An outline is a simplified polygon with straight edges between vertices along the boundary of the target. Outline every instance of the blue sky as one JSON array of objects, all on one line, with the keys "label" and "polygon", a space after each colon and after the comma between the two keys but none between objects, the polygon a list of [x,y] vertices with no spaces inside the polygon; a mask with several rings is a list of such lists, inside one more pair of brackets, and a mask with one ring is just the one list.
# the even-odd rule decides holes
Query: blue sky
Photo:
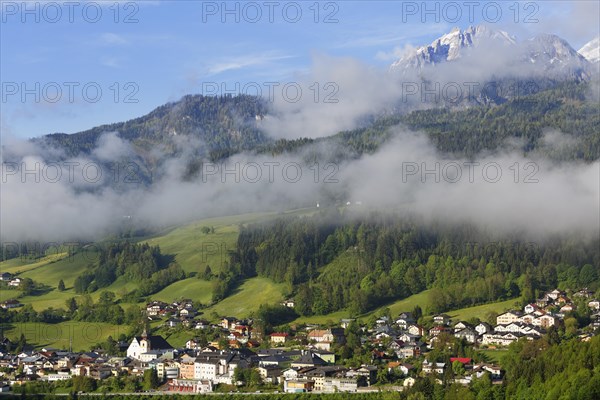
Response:
[{"label": "blue sky", "polygon": [[[463,29],[472,24],[486,23],[525,39],[540,32],[557,33],[577,49],[598,34],[598,1],[475,2],[471,19],[467,2],[426,2],[432,13],[423,14],[423,2],[379,1],[228,2],[186,1],[110,1],[80,2],[43,1],[15,2],[1,0],[0,69],[2,85],[1,136],[32,137],[55,132],[72,133],[102,124],[121,121],[141,116],[158,106],[187,94],[201,93],[206,84],[213,82],[233,90],[236,84],[293,81],[295,75],[310,71],[314,55],[350,57],[383,70],[392,63],[405,46],[427,44],[456,25]],[[457,9],[462,13],[462,18],[455,18]]]}]

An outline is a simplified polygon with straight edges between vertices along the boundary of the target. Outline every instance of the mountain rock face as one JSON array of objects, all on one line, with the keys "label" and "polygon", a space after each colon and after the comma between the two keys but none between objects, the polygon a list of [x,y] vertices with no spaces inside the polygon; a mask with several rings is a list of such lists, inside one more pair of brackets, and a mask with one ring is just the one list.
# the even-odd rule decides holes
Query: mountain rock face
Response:
[{"label": "mountain rock face", "polygon": [[428,65],[435,65],[443,62],[456,60],[460,58],[465,48],[470,48],[479,46],[483,44],[510,45],[514,45],[516,42],[515,38],[503,31],[495,31],[481,25],[475,27],[471,26],[462,32],[459,28],[455,28],[450,32],[437,39],[429,45],[417,48],[416,51],[411,53],[392,64],[392,69],[422,68]]},{"label": "mountain rock face", "polygon": [[589,62],[569,45],[565,40],[555,35],[547,34],[541,34],[523,43],[523,49],[524,53],[522,59],[524,61],[526,56],[530,62],[540,66],[545,76],[561,79],[567,79],[584,80],[589,79],[591,70]]},{"label": "mountain rock face", "polygon": [[[427,84],[431,87],[440,87],[475,85],[474,91],[466,95],[464,90],[457,99],[445,99],[441,89],[434,103],[440,105],[460,108],[484,104],[500,104],[508,100],[550,89],[567,81],[582,82],[592,79],[594,67],[587,59],[571,47],[564,39],[552,34],[541,34],[527,40],[519,41],[507,32],[492,29],[485,26],[471,26],[463,31],[457,28],[433,41],[430,45],[420,47],[410,52],[391,65],[390,72],[404,83],[409,82],[417,86]],[[432,101],[418,95],[422,107],[431,107]],[[593,52],[594,43],[586,47],[586,54]]]},{"label": "mountain rock face", "polygon": [[591,63],[596,63],[600,62],[600,36],[592,40],[586,44],[580,49],[579,49],[578,53]]},{"label": "mountain rock face", "polygon": [[[484,65],[490,60],[496,60],[498,66],[507,68],[503,71],[494,71],[493,75],[498,76],[503,72],[507,75],[515,75],[538,76],[545,79],[570,80],[585,80],[589,78],[590,72],[590,62],[582,55],[576,51],[563,39],[555,35],[547,34],[541,34],[531,39],[519,42],[515,37],[503,31],[492,29],[481,25],[475,27],[471,26],[462,32],[459,28],[454,28],[451,32],[442,36],[429,45],[420,47],[395,62],[391,66],[391,70],[409,73],[417,71],[421,73],[426,69],[446,64],[450,62],[461,63],[466,67]],[[598,43],[590,42],[585,48],[585,53],[593,58],[594,53],[598,48]]]}]

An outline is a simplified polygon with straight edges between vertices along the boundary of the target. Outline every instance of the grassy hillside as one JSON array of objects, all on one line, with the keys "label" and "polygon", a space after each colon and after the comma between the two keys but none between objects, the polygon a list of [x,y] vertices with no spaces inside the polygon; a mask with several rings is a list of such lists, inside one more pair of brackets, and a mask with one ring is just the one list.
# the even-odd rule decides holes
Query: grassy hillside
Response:
[{"label": "grassy hillside", "polygon": [[[207,265],[217,274],[229,257],[229,251],[235,248],[240,225],[256,222],[283,215],[277,212],[247,214],[205,219],[180,227],[170,229],[153,237],[141,240],[152,245],[159,245],[163,254],[172,254],[187,274],[202,273]],[[67,298],[79,295],[73,290],[74,280],[97,261],[97,252],[89,248],[70,256],[65,252],[54,251],[46,257],[33,260],[24,258],[17,258],[0,262],[0,271],[16,274],[23,278],[30,278],[36,282],[47,286],[47,291],[41,295],[21,297],[20,301],[25,304],[31,304],[38,311],[50,307],[58,308],[63,307]],[[168,286],[150,297],[160,300],[169,301],[180,298],[190,298],[205,304],[210,302],[212,295],[212,282],[203,281],[194,276]],[[128,281],[121,277],[109,286],[90,295],[95,301],[102,290],[112,291],[120,298],[137,287],[137,282]],[[17,290],[1,290],[0,301],[20,296],[21,292]],[[286,215],[306,215],[315,211],[311,209],[304,209],[282,213]],[[245,293],[257,289],[252,283],[243,285],[240,289]],[[258,308],[258,297],[252,297],[247,310]],[[62,292],[57,291],[58,282],[62,279],[67,289]],[[202,227],[214,228],[214,233],[202,233]],[[282,295],[279,290],[266,291],[278,298]],[[226,311],[230,301],[223,306],[219,306],[219,310]],[[264,285],[269,287],[265,280]]]},{"label": "grassy hillside", "polygon": [[83,350],[88,351],[94,344],[104,341],[109,335],[116,339],[122,333],[128,333],[130,327],[114,325],[105,323],[92,323],[84,322],[69,321],[57,324],[35,323],[17,323],[9,325],[0,325],[3,332],[10,340],[17,340],[23,332],[28,343],[37,347],[53,347],[57,348],[68,349],[70,340],[72,340],[72,347],[74,351],[78,351]]},{"label": "grassy hillside", "polygon": [[204,304],[211,302],[212,290],[212,282],[201,280],[195,277],[192,277],[176,282],[150,297],[153,299],[169,302],[178,299],[189,298]]},{"label": "grassy hillside", "polygon": [[61,252],[59,253],[55,253],[36,259],[21,258],[19,257],[0,262],[0,272],[8,272],[14,274],[22,273],[36,269],[68,257],[68,252]]},{"label": "grassy hillside", "polygon": [[385,308],[389,308],[392,316],[395,316],[402,312],[408,311],[412,311],[415,306],[419,305],[425,313],[430,303],[429,295],[431,290],[426,290],[419,293],[408,297],[404,299],[396,301],[388,305],[381,307],[374,311],[367,314],[366,316],[376,315],[380,315]]},{"label": "grassy hillside", "polygon": [[[254,213],[204,219],[182,227],[178,227],[167,231],[162,234],[144,241],[152,245],[159,245],[163,254],[175,254],[175,261],[188,273],[202,274],[208,264],[214,274],[220,272],[224,264],[229,258],[229,251],[235,250],[240,226],[282,216],[299,215],[309,215],[315,212],[315,209],[300,209],[282,213],[276,212]],[[159,300],[168,301],[180,298],[188,298],[205,304],[210,302],[212,295],[212,283],[199,279],[195,276],[168,286],[151,297]],[[247,309],[257,309],[259,304],[251,297],[250,305]],[[218,310],[226,310],[231,301],[225,300],[225,306],[217,305]],[[214,228],[214,233],[202,233],[202,227]]]},{"label": "grassy hillside", "polygon": [[[89,265],[93,264],[97,254],[91,250],[83,250],[70,256],[66,253],[53,254],[34,261],[18,258],[5,261],[0,264],[0,271],[12,272],[22,278],[30,278],[37,283],[46,285],[47,289],[43,294],[35,296],[27,296],[19,299],[24,304],[31,304],[36,310],[40,310],[50,307],[58,308],[64,306],[66,299],[76,295],[73,289],[73,284],[77,276],[87,269]],[[4,300],[6,298],[16,297],[21,293],[18,291],[6,290],[0,293],[0,299]],[[67,290],[60,292],[56,289],[61,278],[64,282]]]},{"label": "grassy hillside", "polygon": [[257,310],[261,304],[275,304],[283,300],[283,294],[284,284],[277,284],[269,279],[260,277],[254,277],[246,280],[235,290],[233,294],[211,307],[205,310],[205,314],[210,315],[213,311],[220,315],[229,315],[239,317],[247,317],[252,311]]},{"label": "grassy hillside", "polygon": [[480,305],[472,307],[464,308],[447,313],[453,320],[467,320],[475,317],[481,320],[485,320],[490,312],[494,312],[501,313],[509,309],[520,308],[520,298]]}]

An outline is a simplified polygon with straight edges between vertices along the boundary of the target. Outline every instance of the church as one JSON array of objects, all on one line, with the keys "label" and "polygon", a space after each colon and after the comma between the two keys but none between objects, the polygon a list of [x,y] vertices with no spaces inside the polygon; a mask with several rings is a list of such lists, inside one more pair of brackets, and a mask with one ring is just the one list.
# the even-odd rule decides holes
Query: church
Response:
[{"label": "church", "polygon": [[141,355],[150,351],[166,351],[174,349],[162,336],[158,335],[154,336],[152,335],[148,335],[146,330],[144,330],[141,336],[134,337],[132,341],[127,350],[127,357],[135,359],[140,359]]}]

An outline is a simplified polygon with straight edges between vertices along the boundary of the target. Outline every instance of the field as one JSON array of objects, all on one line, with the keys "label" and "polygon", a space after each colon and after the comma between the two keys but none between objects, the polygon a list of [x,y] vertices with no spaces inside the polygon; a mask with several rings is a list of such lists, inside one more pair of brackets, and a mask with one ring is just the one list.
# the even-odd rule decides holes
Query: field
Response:
[{"label": "field", "polygon": [[210,303],[212,296],[212,282],[207,281],[192,277],[173,283],[159,292],[152,295],[152,299],[168,302],[178,299],[190,298],[203,304]]},{"label": "field", "polygon": [[488,361],[494,363],[500,363],[500,362],[502,358],[508,351],[508,349],[501,349],[495,350],[483,349],[485,350],[480,350],[478,351],[486,355],[489,359]]},{"label": "field", "polygon": [[447,313],[454,321],[467,320],[475,317],[481,320],[486,320],[489,313],[492,312],[501,313],[509,309],[520,308],[520,299],[517,298],[504,301],[486,304],[460,309]]},{"label": "field", "polygon": [[283,294],[284,284],[278,284],[266,278],[256,277],[245,280],[233,293],[233,294],[208,309],[204,310],[207,315],[211,314],[213,311],[220,315],[234,316],[239,318],[248,317],[251,312],[258,309],[261,304],[275,304],[283,300]]},{"label": "field", "polygon": [[366,315],[369,316],[374,314],[379,316],[385,308],[389,308],[392,316],[395,316],[402,312],[408,311],[412,311],[415,306],[419,305],[425,314],[430,302],[429,297],[430,290],[426,290],[419,293],[397,301],[390,304],[382,307]]},{"label": "field", "polygon": [[[73,284],[77,276],[81,274],[89,265],[93,264],[97,254],[91,250],[83,250],[71,256],[64,253],[52,255],[39,259],[32,263],[22,259],[10,260],[0,263],[0,271],[15,273],[20,272],[18,276],[22,278],[30,278],[37,283],[47,286],[42,295],[28,296],[18,299],[24,304],[31,304],[36,310],[40,310],[50,307],[58,308],[64,306],[66,299],[76,295],[73,289]],[[15,297],[18,292],[10,291],[4,291],[0,296],[3,300],[5,296]],[[64,282],[67,290],[60,292],[56,289],[61,278]],[[20,260],[21,264],[16,263]]]},{"label": "field", "polygon": [[89,351],[94,344],[104,341],[109,335],[116,339],[122,333],[128,333],[128,326],[120,326],[104,323],[94,323],[84,322],[68,321],[56,324],[36,323],[17,323],[2,326],[3,333],[12,340],[18,340],[22,332],[25,336],[28,344],[34,345],[37,347],[51,347],[63,349],[68,349],[71,340],[73,351]]}]

